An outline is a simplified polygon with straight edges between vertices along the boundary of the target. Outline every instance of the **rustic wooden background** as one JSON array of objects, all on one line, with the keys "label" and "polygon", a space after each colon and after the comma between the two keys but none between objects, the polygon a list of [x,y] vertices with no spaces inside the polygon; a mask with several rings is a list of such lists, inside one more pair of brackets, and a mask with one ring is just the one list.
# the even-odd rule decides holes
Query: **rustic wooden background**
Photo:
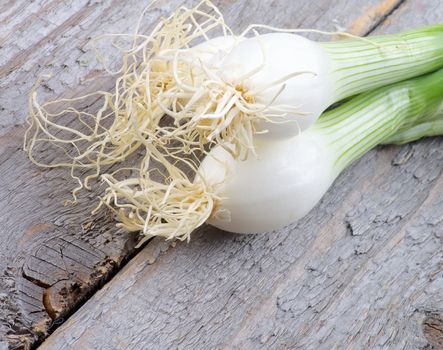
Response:
[{"label": "rustic wooden background", "polygon": [[[103,71],[95,59],[88,40],[99,34],[131,31],[146,0],[113,1],[101,0],[11,0],[0,1],[0,349],[26,349],[40,345],[41,349],[162,349],[173,348],[200,349],[287,349],[443,349],[443,139],[428,139],[401,147],[383,147],[371,152],[342,174],[318,206],[304,219],[278,232],[254,236],[228,234],[205,226],[193,235],[191,242],[174,245],[155,239],[140,251],[134,249],[136,237],[116,230],[107,214],[92,219],[88,211],[94,204],[94,193],[74,207],[62,205],[73,185],[62,170],[43,171],[30,164],[21,148],[29,89],[40,74],[51,72],[54,76],[44,85],[41,100],[78,95],[93,89],[112,89],[112,79],[102,77]],[[400,31],[405,28],[443,21],[443,0],[262,0],[215,0],[230,25],[238,31],[254,21],[279,26],[345,30],[362,35]],[[159,0],[143,24],[147,28],[180,4],[193,5],[193,1]]]}]

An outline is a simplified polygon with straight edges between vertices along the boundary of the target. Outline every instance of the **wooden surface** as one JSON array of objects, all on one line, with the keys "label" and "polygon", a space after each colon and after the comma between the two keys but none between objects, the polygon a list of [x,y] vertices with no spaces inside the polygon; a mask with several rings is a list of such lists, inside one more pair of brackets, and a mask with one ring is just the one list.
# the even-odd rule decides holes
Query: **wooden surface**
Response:
[{"label": "wooden surface", "polygon": [[[134,254],[135,236],[116,231],[107,212],[91,219],[94,194],[84,197],[81,205],[64,207],[63,203],[73,185],[62,170],[42,171],[31,165],[20,148],[29,89],[41,73],[54,73],[42,91],[41,99],[78,95],[93,89],[112,89],[112,78],[98,78],[103,74],[88,43],[89,38],[104,33],[129,32],[147,1],[33,1],[0,1],[0,257],[0,348],[29,348],[43,339],[70,314],[75,314],[42,344],[41,349],[93,349],[236,348],[240,349],[281,348],[317,349],[346,348],[443,349],[443,140],[435,138],[403,147],[384,147],[371,152],[342,175],[317,208],[304,219],[280,231],[258,236],[238,236],[204,227],[194,234],[190,244],[180,243],[174,249],[161,240],[153,240],[114,278],[77,311],[78,306],[105,282]],[[438,0],[330,0],[223,1],[216,1],[233,29],[241,29],[253,21],[280,26],[348,30],[358,34],[394,32],[408,27],[443,21],[443,3]],[[145,29],[184,1],[159,1],[144,23]]]}]

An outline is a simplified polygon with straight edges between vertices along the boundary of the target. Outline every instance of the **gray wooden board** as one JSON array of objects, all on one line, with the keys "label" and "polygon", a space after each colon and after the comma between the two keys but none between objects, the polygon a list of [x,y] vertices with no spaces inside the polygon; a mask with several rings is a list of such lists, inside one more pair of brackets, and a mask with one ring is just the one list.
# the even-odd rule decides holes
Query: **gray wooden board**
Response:
[{"label": "gray wooden board", "polygon": [[[96,60],[90,44],[90,38],[105,33],[122,33],[132,31],[141,10],[148,2],[140,0],[123,1],[26,1],[0,1],[0,177],[2,181],[0,187],[0,347],[28,348],[45,337],[50,329],[58,325],[111,276],[134,253],[135,237],[117,231],[111,218],[105,213],[94,218],[89,213],[94,204],[95,193],[87,194],[76,207],[63,207],[64,200],[69,198],[69,191],[74,185],[65,172],[57,170],[43,171],[33,166],[21,150],[24,127],[23,123],[27,113],[27,95],[38,76],[51,72],[54,76],[44,84],[39,94],[41,100],[78,96],[97,89],[111,90],[114,77],[103,77],[103,70]],[[327,30],[350,28],[361,35],[371,30],[402,1],[367,1],[357,0],[336,2],[333,7],[328,0],[313,2],[307,1],[250,2],[238,1],[215,1],[226,15],[228,23],[239,30],[254,21],[284,26],[321,28]],[[142,27],[149,28],[161,16],[166,15],[184,1],[159,1],[147,15]],[[104,47],[110,62],[118,62],[118,55]],[[48,160],[52,154],[43,154]],[[275,11],[268,11],[270,5]]]},{"label": "gray wooden board", "polygon": [[[162,241],[154,240],[108,285],[78,312],[41,347],[52,348],[96,348],[237,347],[242,348],[273,347],[312,347],[350,344],[377,345],[385,339],[388,344],[438,344],[441,340],[441,247],[441,167],[442,163],[441,140],[433,139],[402,148],[388,147],[371,153],[342,175],[322,202],[307,218],[281,231],[261,236],[236,236],[205,227],[195,233],[190,244],[179,244],[175,250]],[[91,36],[109,32],[125,32],[133,29],[135,20],[146,2],[134,0],[125,2],[115,1],[20,1],[0,3],[0,176],[2,180],[0,187],[0,271],[0,347],[27,348],[46,335],[53,322],[59,323],[107,279],[134,250],[135,236],[116,231],[106,213],[92,220],[89,213],[95,195],[86,196],[77,207],[62,206],[72,184],[62,170],[42,171],[31,165],[20,150],[29,89],[39,74],[50,72],[54,75],[41,92],[41,100],[63,96],[73,96],[95,89],[112,89],[112,78],[98,78],[103,72],[95,60],[88,41]],[[413,25],[442,21],[441,1],[299,1],[216,1],[233,27],[240,30],[253,21],[282,26],[322,28],[326,30],[347,29],[359,34],[371,33],[382,20],[381,31],[398,30]],[[147,26],[183,2],[179,1],[161,1],[147,17]]]},{"label": "gray wooden board", "polygon": [[[329,349],[356,348],[422,349],[443,348],[443,175],[443,140],[435,138],[400,147],[383,147],[371,152],[342,174],[321,202],[306,218],[277,232],[255,236],[244,236],[225,233],[206,226],[197,231],[189,244],[179,243],[173,248],[161,240],[153,240],[125,267],[41,345],[41,349],[96,349],[231,348],[246,349],[269,348]],[[92,291],[101,283],[94,277],[110,256],[118,263],[133,250],[133,241],[123,234],[115,235],[109,220],[99,217],[92,226],[91,240],[85,237],[79,223],[89,223],[88,211],[82,207],[59,207],[60,199],[66,196],[64,175],[59,171],[37,172],[18,150],[21,134],[10,126],[23,122],[25,93],[38,73],[51,67],[56,72],[45,96],[77,95],[79,82],[89,87],[86,76],[99,74],[87,49],[78,49],[91,34],[130,29],[142,4],[134,1],[127,5],[103,3],[48,3],[60,9],[55,16],[56,36],[43,32],[18,60],[11,57],[4,66],[1,85],[4,108],[4,135],[0,140],[2,149],[0,171],[6,182],[1,191],[2,224],[1,267],[5,272],[2,285],[2,326],[8,341],[14,345],[34,342],[37,331],[45,335],[47,324],[40,328],[41,322],[74,309],[75,290]],[[404,1],[289,1],[217,1],[229,23],[239,29],[251,22],[264,22],[281,26],[315,27],[325,29],[347,28],[357,33],[398,31],[404,28],[443,20],[443,3],[439,1],[410,0]],[[21,16],[37,29],[48,16],[44,13],[31,21],[24,15],[18,15],[8,31],[11,45],[15,44]],[[43,296],[59,299],[57,312],[41,303]],[[17,55],[28,48],[22,33],[18,41]],[[179,1],[170,1],[160,4],[165,10],[174,7]],[[68,293],[56,288],[50,286],[69,283]],[[34,11],[50,6],[35,2]],[[56,255],[61,246],[71,252]],[[20,1],[12,5],[29,11]],[[93,81],[91,88],[107,84]],[[70,27],[63,31],[63,21],[68,21]],[[38,61],[42,68],[34,69]]]},{"label": "gray wooden board", "polygon": [[[1,128],[0,149],[0,174],[3,181],[0,190],[1,225],[0,268],[3,272],[0,281],[0,343],[3,349],[8,343],[11,348],[28,347],[47,335],[48,328],[58,324],[109,277],[134,250],[134,237],[116,231],[109,217],[101,216],[92,219],[89,214],[94,194],[84,198],[82,203],[75,207],[62,207],[62,201],[66,199],[71,185],[63,171],[41,171],[32,166],[20,150],[28,91],[37,77],[43,73],[52,72],[55,76],[45,84],[41,98],[72,97],[94,89],[111,89],[112,79],[92,79],[104,73],[95,61],[88,40],[92,36],[108,32],[124,32],[132,29],[139,12],[146,3],[141,1],[121,2],[85,2],[36,1],[29,4],[25,0],[0,4],[0,51],[0,122]],[[311,2],[307,1],[249,2],[234,1],[230,2],[217,2],[226,15],[228,22],[238,29],[243,28],[250,22],[263,22],[278,26],[311,27],[331,30],[348,28],[360,35],[372,31],[379,22],[399,5],[402,1],[340,1],[331,6],[328,1]],[[148,25],[181,3],[177,1],[161,2],[148,16]],[[241,246],[245,245],[244,238],[227,236]],[[194,235],[195,249],[199,247],[200,234]],[[275,259],[285,261],[284,252],[276,253]],[[225,253],[234,254],[230,249],[233,243],[227,242]],[[182,272],[178,269],[169,271],[178,278]],[[148,248],[156,251],[159,245],[154,241]],[[438,324],[438,318],[433,318],[429,325]],[[274,7],[274,12],[266,11],[269,5]],[[208,237],[214,236],[219,239],[213,229]],[[281,242],[286,233],[277,240]],[[136,347],[144,345],[134,342]],[[301,254],[294,252],[294,258]],[[166,266],[170,270],[174,265]]]}]

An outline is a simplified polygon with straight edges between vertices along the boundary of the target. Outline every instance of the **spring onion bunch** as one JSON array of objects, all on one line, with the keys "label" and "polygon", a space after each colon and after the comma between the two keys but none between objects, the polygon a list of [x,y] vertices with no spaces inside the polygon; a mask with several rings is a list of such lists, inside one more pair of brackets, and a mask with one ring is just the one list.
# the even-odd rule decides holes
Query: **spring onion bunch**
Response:
[{"label": "spring onion bunch", "polygon": [[[29,127],[25,139],[25,149],[34,163],[44,167],[67,167],[78,184],[73,193],[75,203],[78,190],[94,188],[93,180],[100,179],[105,186],[99,206],[107,206],[115,212],[121,225],[129,231],[142,231],[146,237],[159,236],[188,240],[192,230],[207,221],[225,229],[240,232],[256,232],[271,229],[304,215],[319,199],[343,168],[370,148],[382,142],[397,142],[428,134],[439,122],[435,106],[439,89],[427,90],[442,76],[437,74],[388,87],[384,86],[443,68],[443,25],[436,25],[393,35],[360,38],[344,33],[327,33],[319,31],[280,29],[262,25],[252,25],[237,35],[227,26],[220,11],[209,0],[205,0],[193,8],[180,7],[170,16],[161,20],[150,33],[140,33],[140,21],[134,34],[105,35],[100,38],[131,38],[130,48],[118,47],[123,53],[121,69],[108,72],[117,76],[113,92],[98,91],[81,97],[39,103],[35,87],[31,93],[29,103]],[[300,31],[347,36],[345,40],[330,42],[315,42],[299,36]],[[55,156],[49,164],[37,156],[49,146],[62,154],[62,160]],[[266,212],[269,205],[275,208],[287,206],[273,221],[258,213]],[[318,118],[331,104],[360,93],[356,98]],[[289,192],[299,199],[295,202],[282,190],[288,177],[294,179]],[[254,171],[258,178],[242,189],[242,184]],[[271,185],[271,177],[282,175],[280,186]],[[309,177],[319,181],[315,188],[307,183]],[[90,112],[84,107],[96,104],[98,112]],[[255,225],[250,222],[253,208],[257,210],[254,215]],[[272,187],[281,199],[277,199],[270,193]]]},{"label": "spring onion bunch", "polygon": [[399,143],[437,134],[429,125],[441,125],[443,114],[443,69],[427,75],[362,94],[323,115],[311,128],[296,136],[279,140],[255,139],[258,157],[251,157],[246,160],[235,159],[228,145],[218,145],[211,150],[201,163],[193,182],[189,176],[167,162],[170,179],[159,190],[146,175],[122,181],[108,178],[108,186],[104,199],[109,206],[120,208],[116,211],[121,225],[130,231],[143,231],[146,238],[158,235],[168,238],[188,239],[194,229],[206,222],[225,230],[240,233],[256,233],[277,229],[302,217],[310,211],[322,197],[343,169],[376,145],[390,142]]},{"label": "spring onion bunch", "polygon": [[168,170],[172,178],[158,193],[144,176],[123,181],[110,181],[104,201],[120,209],[117,213],[122,226],[131,231],[143,231],[148,238],[158,234],[167,238],[187,239],[192,231],[205,222],[225,230],[240,233],[256,233],[277,229],[302,217],[314,207],[341,172],[355,160],[378,144],[391,142],[399,143],[437,134],[429,125],[441,124],[443,116],[443,69],[434,73],[362,94],[323,115],[312,127],[299,135],[279,140],[255,139],[258,156],[242,160],[236,159],[225,144],[213,148],[202,162],[192,183],[187,175],[170,165]]}]

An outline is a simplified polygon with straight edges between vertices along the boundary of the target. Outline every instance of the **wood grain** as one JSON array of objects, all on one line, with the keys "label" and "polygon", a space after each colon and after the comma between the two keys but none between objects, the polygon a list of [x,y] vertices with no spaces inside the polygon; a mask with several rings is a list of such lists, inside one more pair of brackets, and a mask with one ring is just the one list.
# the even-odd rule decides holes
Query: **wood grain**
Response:
[{"label": "wood grain", "polygon": [[[40,349],[102,349],[227,348],[247,349],[270,348],[311,349],[373,348],[438,349],[442,345],[443,282],[443,176],[443,140],[429,139],[403,147],[384,147],[371,152],[344,173],[313,212],[304,219],[280,231],[258,236],[239,236],[204,227],[194,234],[190,244],[179,244],[173,249],[163,240],[153,240],[114,278],[44,342]],[[40,171],[29,164],[20,149],[27,92],[37,75],[50,70],[55,72],[42,97],[73,96],[89,89],[112,87],[112,79],[90,80],[102,73],[87,45],[88,37],[105,32],[119,32],[131,29],[144,2],[135,0],[124,6],[119,2],[85,2],[36,1],[29,7],[24,0],[0,5],[0,25],[4,28],[0,44],[7,54],[0,57],[0,101],[2,136],[0,140],[0,176],[4,181],[0,190],[1,228],[0,267],[4,272],[0,280],[0,347],[27,348],[42,338],[106,280],[134,250],[134,237],[116,231],[106,214],[91,220],[89,212],[94,194],[75,207],[59,206],[68,194],[69,182],[62,171]],[[233,27],[240,29],[252,22],[265,22],[277,26],[310,27],[332,30],[348,28],[357,33],[398,31],[404,28],[443,20],[443,4],[439,1],[334,1],[280,1],[216,1]],[[150,15],[148,23],[178,5],[181,1],[163,1]]]},{"label": "wood grain", "polygon": [[[40,95],[43,100],[62,96],[71,97],[96,89],[111,89],[113,78],[94,79],[103,75],[103,70],[96,62],[88,41],[93,36],[108,32],[124,32],[132,29],[144,2],[135,0],[126,3],[91,1],[64,2],[56,1],[35,1],[30,5],[23,0],[4,4],[0,14],[1,36],[0,81],[0,152],[0,172],[3,182],[0,188],[1,227],[0,268],[3,272],[0,281],[0,344],[12,348],[28,348],[43,338],[118,269],[134,252],[135,237],[118,232],[106,213],[92,219],[89,214],[95,194],[87,195],[77,207],[65,207],[61,205],[72,185],[62,171],[41,171],[32,166],[20,150],[23,130],[22,124],[26,114],[26,100],[29,89],[38,76],[47,72],[53,72],[53,78],[46,83]],[[229,23],[239,30],[251,22],[263,22],[278,26],[311,27],[332,30],[348,28],[353,21],[365,18],[364,24],[354,31],[361,35],[372,31],[379,22],[399,5],[402,1],[338,1],[331,7],[329,1],[319,1],[314,4],[308,1],[289,2],[285,1],[263,2],[217,1]],[[163,1],[150,13],[144,25],[147,29],[159,17],[179,5],[181,1]],[[158,251],[158,243],[153,242],[148,249]],[[160,267],[171,262],[156,262]],[[119,58],[110,54],[110,60],[115,61]],[[172,275],[182,274],[179,268]],[[266,11],[270,5],[275,12]],[[385,12],[373,11],[382,7]],[[232,327],[238,327],[233,318]],[[276,262],[281,257],[276,253]],[[282,255],[282,262],[288,258]],[[208,235],[218,235],[212,231]],[[369,12],[374,14],[366,18]]]},{"label": "wood grain", "polygon": [[[77,206],[62,206],[73,186],[66,173],[58,170],[44,171],[33,166],[21,150],[27,107],[27,96],[36,79],[43,74],[51,73],[53,77],[44,83],[39,92],[40,100],[80,96],[90,91],[112,89],[114,77],[107,77],[96,59],[90,43],[91,38],[104,33],[122,33],[132,31],[146,0],[116,1],[82,1],[38,0],[31,2],[20,0],[0,2],[0,176],[2,180],[0,187],[0,348],[7,347],[14,349],[28,348],[42,340],[110,277],[133,255],[136,236],[124,234],[115,229],[112,219],[105,213],[92,218],[89,211],[95,204],[95,193],[85,194]],[[328,0],[316,1],[242,1],[216,1],[226,16],[228,23],[238,30],[243,29],[251,22],[261,22],[281,26],[321,28],[327,30],[345,29],[353,19],[364,15],[371,6],[378,6],[384,2],[375,0],[368,1],[360,0],[339,1],[331,7]],[[195,1],[158,1],[142,23],[143,28],[149,29],[157,20],[181,4],[193,5]],[[360,27],[361,34],[371,31],[384,13],[379,13]],[[118,62],[119,57],[107,44],[103,48],[110,63]],[[49,160],[53,155],[49,153],[42,156]],[[268,11],[269,7],[275,8],[273,12]]]}]

